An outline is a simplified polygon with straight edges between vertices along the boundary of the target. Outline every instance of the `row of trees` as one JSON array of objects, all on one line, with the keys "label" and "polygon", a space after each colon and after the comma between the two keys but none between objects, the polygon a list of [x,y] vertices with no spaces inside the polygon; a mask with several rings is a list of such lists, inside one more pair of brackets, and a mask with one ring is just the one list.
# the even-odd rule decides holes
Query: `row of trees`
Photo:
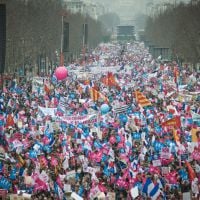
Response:
[{"label": "row of trees", "polygon": [[60,0],[33,0],[35,1],[27,0],[6,0],[7,19],[6,62],[6,71],[12,71],[15,69],[25,66],[30,68],[41,64],[41,60],[44,59],[46,64],[48,57],[48,63],[55,64],[53,63],[58,62],[61,43],[61,29],[62,24],[61,22],[62,14],[64,17],[64,21],[69,23],[69,51],[66,55],[69,57],[80,54],[82,48],[83,26],[84,22],[88,24],[88,47],[95,47],[102,39],[107,34],[99,21],[94,20],[88,16],[83,16],[80,14],[72,14],[63,7]]},{"label": "row of trees", "polygon": [[200,25],[199,21],[200,17],[200,1],[195,1],[194,5],[191,0],[191,4],[180,4],[175,7],[170,7],[164,12],[157,15],[156,17],[148,19],[146,24],[145,33],[146,40],[157,46],[164,47],[169,47],[172,51],[175,56],[181,60],[195,64],[200,62]]}]

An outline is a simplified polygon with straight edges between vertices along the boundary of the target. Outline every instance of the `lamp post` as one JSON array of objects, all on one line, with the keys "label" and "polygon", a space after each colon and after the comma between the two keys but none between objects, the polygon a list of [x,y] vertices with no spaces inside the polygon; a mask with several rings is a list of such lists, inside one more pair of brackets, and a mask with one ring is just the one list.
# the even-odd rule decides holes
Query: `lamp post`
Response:
[{"label": "lamp post", "polygon": [[64,16],[62,13],[61,20],[61,40],[60,55],[60,66],[63,66],[64,65],[64,61],[63,46],[63,37],[64,39],[63,34],[63,26],[64,20]]}]

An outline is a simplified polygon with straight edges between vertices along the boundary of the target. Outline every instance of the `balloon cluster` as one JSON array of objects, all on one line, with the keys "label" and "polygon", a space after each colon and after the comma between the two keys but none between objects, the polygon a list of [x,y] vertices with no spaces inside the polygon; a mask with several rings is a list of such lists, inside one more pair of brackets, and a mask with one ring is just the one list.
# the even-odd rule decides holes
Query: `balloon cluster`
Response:
[{"label": "balloon cluster", "polygon": [[5,177],[1,177],[0,180],[0,188],[7,190],[9,190],[11,186],[11,184]]},{"label": "balloon cluster", "polygon": [[133,135],[132,136],[134,140],[141,140],[141,134],[139,132],[135,132],[131,134]]},{"label": "balloon cluster", "polygon": [[156,141],[155,141],[153,145],[154,146],[154,150],[157,152],[160,152],[164,146],[163,143]]}]

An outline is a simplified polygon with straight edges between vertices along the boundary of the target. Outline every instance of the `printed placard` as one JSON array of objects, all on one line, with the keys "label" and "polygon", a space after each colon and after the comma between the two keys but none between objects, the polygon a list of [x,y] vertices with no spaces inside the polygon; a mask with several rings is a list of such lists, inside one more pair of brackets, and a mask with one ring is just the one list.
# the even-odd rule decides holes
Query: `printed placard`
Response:
[{"label": "printed placard", "polygon": [[160,168],[162,169],[162,175],[166,175],[167,174],[170,172],[170,168],[168,167],[164,167]]},{"label": "printed placard", "polygon": [[181,154],[181,160],[184,161],[189,159],[189,155],[187,154]]},{"label": "printed placard", "polygon": [[191,193],[189,192],[184,192],[183,195],[183,200],[191,200]]},{"label": "printed placard", "polygon": [[71,178],[75,178],[76,174],[75,170],[74,170],[67,172],[66,177],[67,175],[67,180],[69,180]]},{"label": "printed placard", "polygon": [[152,163],[153,161],[153,166],[156,167],[163,165],[161,164],[161,160],[157,159],[159,160],[153,160]]},{"label": "printed placard", "polygon": [[115,200],[116,198],[116,194],[113,192],[108,192],[108,194],[107,195],[109,200]]},{"label": "printed placard", "polygon": [[166,148],[162,148],[161,154],[161,158],[168,159],[169,159],[171,155],[169,149],[170,148],[164,147]]}]

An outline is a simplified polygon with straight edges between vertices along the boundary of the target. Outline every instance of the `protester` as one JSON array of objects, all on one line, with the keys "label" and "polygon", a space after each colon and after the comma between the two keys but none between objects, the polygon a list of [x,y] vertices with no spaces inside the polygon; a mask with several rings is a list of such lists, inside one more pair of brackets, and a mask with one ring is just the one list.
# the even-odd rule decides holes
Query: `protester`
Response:
[{"label": "protester", "polygon": [[32,81],[20,80],[9,80],[0,95],[0,174],[0,188],[4,189],[13,194],[22,193],[31,194],[32,199],[114,199],[180,199],[189,192],[197,199],[199,198],[200,182],[200,115],[199,102],[200,86],[199,73],[184,69],[175,62],[165,64],[154,60],[142,43],[135,43],[124,46],[116,44],[102,44],[91,53],[87,64],[91,72],[82,77],[76,68],[82,68],[81,63],[74,63],[68,67],[68,78],[58,81],[55,73],[50,77],[33,77]]}]

